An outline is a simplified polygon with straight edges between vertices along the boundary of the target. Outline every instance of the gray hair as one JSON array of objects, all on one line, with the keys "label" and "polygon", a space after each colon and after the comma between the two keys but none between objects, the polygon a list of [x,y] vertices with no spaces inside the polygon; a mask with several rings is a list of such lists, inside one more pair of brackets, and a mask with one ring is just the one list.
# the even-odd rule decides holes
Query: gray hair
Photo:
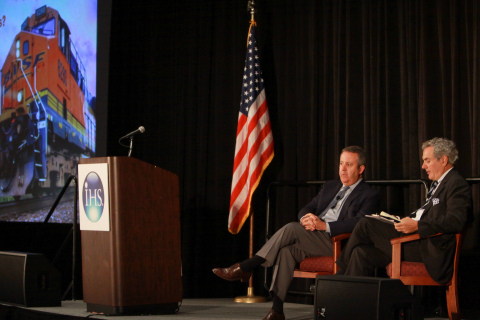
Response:
[{"label": "gray hair", "polygon": [[436,137],[427,141],[422,144],[422,150],[425,150],[427,147],[432,146],[434,155],[436,159],[440,159],[444,155],[448,157],[448,162],[453,165],[458,159],[458,151],[454,142],[448,139]]},{"label": "gray hair", "polygon": [[365,165],[366,163],[366,155],[364,149],[358,146],[347,146],[342,150],[342,154],[343,152],[347,152],[356,153],[358,156],[358,166]]}]

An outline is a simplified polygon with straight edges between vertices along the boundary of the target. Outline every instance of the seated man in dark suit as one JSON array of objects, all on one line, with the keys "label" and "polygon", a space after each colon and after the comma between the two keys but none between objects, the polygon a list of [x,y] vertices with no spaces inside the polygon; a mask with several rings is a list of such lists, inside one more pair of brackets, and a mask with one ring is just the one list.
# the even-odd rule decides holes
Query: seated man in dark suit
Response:
[{"label": "seated man in dark suit", "polygon": [[269,241],[251,258],[227,268],[216,268],[212,271],[221,278],[232,281],[237,280],[248,281],[255,267],[261,265],[268,267],[274,266],[273,277],[270,292],[273,297],[273,307],[264,319],[285,319],[283,312],[283,302],[292,279],[295,266],[304,259],[311,256],[332,256],[333,246],[330,238],[339,234],[352,232],[356,223],[365,215],[377,212],[380,198],[379,192],[372,188],[362,179],[365,168],[365,154],[363,149],[357,146],[343,148],[340,158],[339,169],[340,180],[327,181],[322,189],[314,199],[302,209],[298,215],[300,222],[293,222],[286,225],[275,233]]},{"label": "seated man in dark suit", "polygon": [[[429,274],[435,281],[441,284],[448,282],[452,276],[456,239],[455,234],[462,231],[470,217],[472,204],[471,190],[469,184],[455,169],[453,165],[458,158],[458,152],[454,142],[443,138],[435,138],[423,143],[423,163],[422,168],[427,172],[429,179],[433,181],[425,203],[408,217],[404,218],[393,226],[374,219],[362,219],[356,226],[347,244],[336,262],[340,269],[337,274],[360,276],[372,276],[376,267],[385,268],[392,260],[392,247],[389,240],[412,233],[419,233],[421,240],[405,244],[402,250],[403,260],[424,263]],[[432,238],[427,237],[439,233],[445,233],[440,236]]]}]

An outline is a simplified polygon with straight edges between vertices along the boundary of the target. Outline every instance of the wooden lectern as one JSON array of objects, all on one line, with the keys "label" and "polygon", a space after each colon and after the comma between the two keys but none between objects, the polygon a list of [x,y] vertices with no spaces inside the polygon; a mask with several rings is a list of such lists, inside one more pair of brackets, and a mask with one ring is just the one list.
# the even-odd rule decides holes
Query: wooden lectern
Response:
[{"label": "wooden lectern", "polygon": [[[110,213],[110,231],[81,231],[83,286],[83,299],[87,306],[87,311],[109,315],[118,314],[159,314],[177,312],[182,298],[179,193],[178,177],[173,173],[131,157],[100,157],[80,160],[80,164],[89,164],[108,163],[108,174]],[[83,182],[79,181],[79,192],[82,192]]]}]

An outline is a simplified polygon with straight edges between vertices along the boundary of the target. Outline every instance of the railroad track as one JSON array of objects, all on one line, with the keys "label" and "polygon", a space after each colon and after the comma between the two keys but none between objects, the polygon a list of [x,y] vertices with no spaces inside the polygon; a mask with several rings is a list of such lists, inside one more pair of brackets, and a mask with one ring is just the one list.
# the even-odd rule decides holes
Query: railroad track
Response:
[{"label": "railroad track", "polygon": [[[29,198],[16,201],[0,202],[0,220],[3,220],[2,217],[15,213],[31,212],[35,211],[44,210],[49,211],[55,202],[58,195],[50,195],[45,197],[37,198]],[[74,202],[74,194],[73,190],[65,192],[65,193],[59,203],[60,204],[66,202]]]}]

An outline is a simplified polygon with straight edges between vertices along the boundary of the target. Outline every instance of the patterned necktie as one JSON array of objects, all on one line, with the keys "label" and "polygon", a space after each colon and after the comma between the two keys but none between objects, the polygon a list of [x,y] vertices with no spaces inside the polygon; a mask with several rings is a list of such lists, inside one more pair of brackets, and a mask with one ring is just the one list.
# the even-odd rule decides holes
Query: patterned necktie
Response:
[{"label": "patterned necktie", "polygon": [[337,205],[340,200],[345,196],[345,194],[350,187],[348,186],[346,186],[342,188],[335,199],[335,202],[332,204],[331,209],[334,209]]},{"label": "patterned necktie", "polygon": [[425,208],[428,203],[429,203],[434,191],[436,188],[438,184],[438,181],[433,181],[433,182],[427,194],[427,198],[425,203],[421,208],[416,210],[412,213],[410,215],[411,218],[415,218],[416,216],[417,211]]},{"label": "patterned necktie", "polygon": [[438,185],[438,181],[434,181],[431,186],[430,189],[427,194],[427,201],[426,199],[427,203],[430,199],[433,193],[433,192],[437,186]]}]

